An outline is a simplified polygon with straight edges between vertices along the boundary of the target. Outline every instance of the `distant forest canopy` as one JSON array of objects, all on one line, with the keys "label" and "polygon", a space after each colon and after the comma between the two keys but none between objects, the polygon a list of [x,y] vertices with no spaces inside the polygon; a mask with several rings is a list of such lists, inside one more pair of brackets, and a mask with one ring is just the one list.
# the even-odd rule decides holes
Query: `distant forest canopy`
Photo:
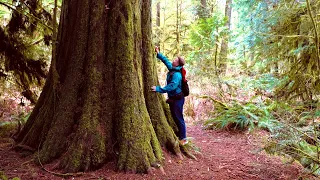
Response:
[{"label": "distant forest canopy", "polygon": [[[193,76],[202,77],[214,77],[235,74],[246,74],[250,76],[272,75],[279,80],[270,86],[278,85],[273,95],[280,98],[291,99],[300,98],[304,100],[312,100],[318,94],[319,84],[318,74],[319,70],[319,1],[286,1],[272,0],[268,1],[228,0],[227,2],[221,1],[153,1],[154,5],[160,2],[159,12],[154,13],[155,36],[154,41],[170,56],[181,54],[187,57],[188,62],[194,72]],[[158,21],[155,14],[161,14]]]},{"label": "distant forest canopy", "polygon": [[[44,1],[32,0],[28,1],[2,0],[0,3],[0,59],[0,79],[2,92],[8,92],[12,90],[20,91],[22,96],[23,96],[35,104],[36,100],[49,68],[51,57],[52,29],[54,1]],[[60,8],[62,1],[58,0],[58,7]],[[4,94],[1,93],[0,96]]]}]

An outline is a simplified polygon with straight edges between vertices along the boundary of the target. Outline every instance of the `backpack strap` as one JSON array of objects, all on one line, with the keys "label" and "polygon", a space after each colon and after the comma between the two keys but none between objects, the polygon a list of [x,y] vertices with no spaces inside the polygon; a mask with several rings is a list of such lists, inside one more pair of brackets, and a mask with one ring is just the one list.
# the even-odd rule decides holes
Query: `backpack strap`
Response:
[{"label": "backpack strap", "polygon": [[185,81],[186,81],[185,77],[186,71],[183,67],[182,65],[182,68],[179,70],[170,70],[169,73],[169,81],[173,80],[172,79],[173,74],[176,72],[180,72],[182,76],[182,80]]},{"label": "backpack strap", "polygon": [[169,79],[168,79],[170,83],[172,79],[174,73],[178,71],[169,71]]},{"label": "backpack strap", "polygon": [[186,71],[184,67],[182,66],[181,71],[182,77],[182,79],[185,83],[187,81],[186,78]]}]

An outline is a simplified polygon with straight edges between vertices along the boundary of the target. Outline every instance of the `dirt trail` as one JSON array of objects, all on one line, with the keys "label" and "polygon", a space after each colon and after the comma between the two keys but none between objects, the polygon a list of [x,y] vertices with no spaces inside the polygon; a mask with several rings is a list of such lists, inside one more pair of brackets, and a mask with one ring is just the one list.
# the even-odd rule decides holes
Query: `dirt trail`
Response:
[{"label": "dirt trail", "polygon": [[[86,173],[79,177],[70,177],[65,179],[171,179],[195,179],[200,180],[205,179],[228,180],[232,179],[239,180],[261,180],[298,179],[302,174],[302,168],[297,164],[284,164],[279,157],[266,155],[263,151],[259,151],[262,139],[267,135],[263,132],[258,132],[250,134],[242,133],[233,133],[221,131],[205,131],[198,125],[188,125],[188,136],[193,138],[193,143],[200,148],[201,154],[196,154],[198,161],[186,158],[182,161],[172,154],[165,152],[165,163],[164,170],[167,174],[163,175],[159,169],[154,169],[148,174],[128,174],[120,172],[115,172],[115,163],[108,163],[100,169],[96,171]],[[19,177],[23,180],[28,179],[64,179],[45,172],[30,161],[30,157],[22,158],[16,153],[0,146],[0,171],[3,171],[10,179],[14,177]]]}]

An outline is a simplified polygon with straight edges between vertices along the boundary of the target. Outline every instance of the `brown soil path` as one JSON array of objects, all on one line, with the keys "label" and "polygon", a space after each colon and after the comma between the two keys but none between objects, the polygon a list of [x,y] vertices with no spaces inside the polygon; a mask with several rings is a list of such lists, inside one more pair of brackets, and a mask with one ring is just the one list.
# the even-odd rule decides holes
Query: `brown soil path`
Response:
[{"label": "brown soil path", "polygon": [[[167,179],[171,180],[176,179],[191,179],[200,180],[204,179],[223,180],[228,180],[232,179],[239,180],[274,180],[297,179],[302,175],[303,169],[297,164],[284,164],[279,157],[266,155],[263,151],[259,151],[262,139],[266,137],[266,133],[262,132],[257,132],[249,134],[245,133],[233,133],[222,131],[208,131],[204,130],[198,125],[188,125],[188,136],[193,138],[193,143],[200,148],[200,154],[196,154],[198,161],[186,158],[181,160],[169,153],[165,152],[165,163],[164,170],[166,174],[162,174],[159,169],[154,169],[148,174],[128,174],[120,172],[115,172],[115,163],[110,163],[96,171],[86,173],[79,177],[70,177],[65,179],[78,179],[82,180],[89,179],[162,179]],[[21,158],[16,152],[11,151],[2,143],[0,146],[0,171],[3,171],[9,178],[18,177],[23,180],[34,179],[58,179],[64,179],[53,175],[44,171],[30,161],[30,157]]]}]

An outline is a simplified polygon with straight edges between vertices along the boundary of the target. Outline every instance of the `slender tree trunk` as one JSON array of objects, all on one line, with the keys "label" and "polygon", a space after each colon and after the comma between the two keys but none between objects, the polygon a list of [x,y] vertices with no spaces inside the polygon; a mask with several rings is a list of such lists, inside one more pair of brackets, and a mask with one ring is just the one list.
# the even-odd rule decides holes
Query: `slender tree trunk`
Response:
[{"label": "slender tree trunk", "polygon": [[[226,70],[228,50],[228,36],[229,38],[228,34],[226,37],[222,39],[220,55],[220,61],[219,66],[220,72],[225,73]],[[225,16],[227,19],[226,26],[228,30],[229,31],[230,31],[231,25],[231,15],[232,9],[231,4],[232,6],[232,0],[226,0],[225,11]]]},{"label": "slender tree trunk", "polygon": [[243,59],[247,58],[246,57],[246,47],[247,46],[243,45]]},{"label": "slender tree trunk", "polygon": [[199,18],[207,18],[209,15],[208,9],[207,0],[201,0],[198,14],[199,16]]},{"label": "slender tree trunk", "polygon": [[[126,0],[110,1],[107,5],[102,1],[76,0],[63,1],[58,36],[56,67],[52,67],[40,97],[31,115],[22,131],[17,138],[17,142],[23,147],[27,146],[39,150],[39,158],[42,163],[49,163],[56,160],[61,168],[68,172],[84,171],[98,168],[108,161],[115,159],[119,170],[138,172],[147,172],[152,165],[161,163],[162,157],[161,145],[176,153],[180,153],[177,137],[174,132],[175,127],[167,106],[162,95],[151,92],[150,87],[158,83],[151,39],[151,0]],[[56,68],[59,78],[59,86],[54,88],[52,68]]]},{"label": "slender tree trunk", "polygon": [[[161,52],[166,53],[165,50],[165,40],[163,39],[162,38],[165,38],[165,28],[163,28],[161,39],[160,42],[162,43],[160,47]],[[166,15],[166,8],[164,8],[163,11],[163,13],[161,17],[163,17],[163,23],[162,27],[166,27],[167,24],[166,23],[167,18]],[[167,0],[163,0],[165,1],[162,1],[165,7],[167,6]]]},{"label": "slender tree trunk", "polygon": [[176,54],[180,54],[180,29],[181,21],[180,23],[181,19],[181,2],[178,0],[176,2]]},{"label": "slender tree trunk", "polygon": [[156,34],[157,40],[156,38],[157,43],[156,41],[156,46],[160,47],[161,36],[160,25],[160,17],[161,13],[159,12],[161,12],[160,5],[160,0],[158,0],[157,4],[156,5],[156,25],[157,31],[156,29]]}]

